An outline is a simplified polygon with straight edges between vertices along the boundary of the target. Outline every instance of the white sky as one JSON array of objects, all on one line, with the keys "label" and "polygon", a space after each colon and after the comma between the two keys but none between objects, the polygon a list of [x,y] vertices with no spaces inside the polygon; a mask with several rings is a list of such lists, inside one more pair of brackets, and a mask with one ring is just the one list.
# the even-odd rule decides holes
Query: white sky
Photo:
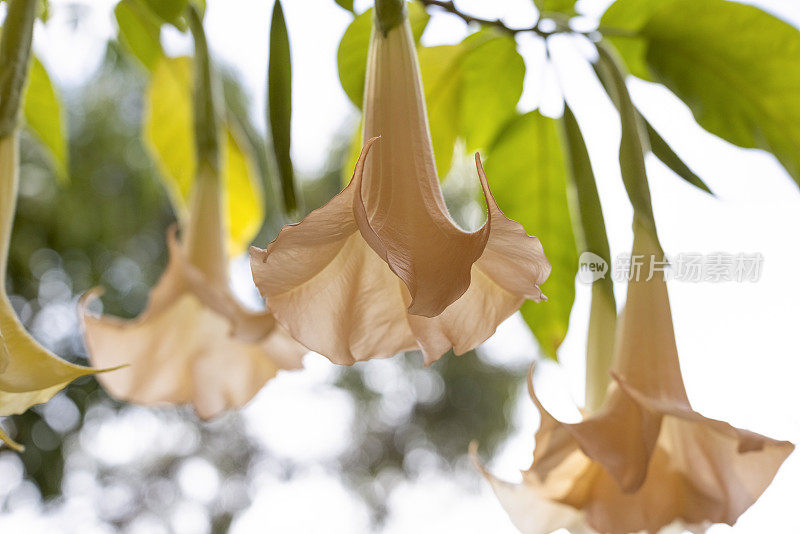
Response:
[{"label": "white sky", "polygon": [[[671,283],[670,290],[681,361],[690,398],[700,412],[752,430],[800,444],[800,362],[796,332],[800,321],[800,250],[797,233],[800,228],[800,192],[772,156],[758,151],[742,151],[702,131],[685,107],[663,88],[635,80],[630,85],[635,101],[654,125],[717,194],[716,200],[687,185],[656,161],[647,161],[656,215],[663,244],[668,253],[760,252],[765,258],[759,283]],[[338,42],[351,17],[329,0],[287,0],[284,4],[292,45],[294,78],[293,156],[300,174],[311,174],[322,166],[332,141],[355,111],[339,86],[335,61]],[[617,161],[619,124],[611,105],[603,99],[571,38],[552,40],[560,78],[586,136],[605,211],[613,256],[629,251],[631,211],[621,185]],[[388,532],[458,532],[514,531],[486,487],[479,497],[462,491],[455,481],[435,479],[408,485],[393,497]],[[302,514],[308,531],[351,532],[360,530],[364,514],[342,486],[313,472],[307,479],[266,483],[251,513],[235,523],[236,532],[255,532],[270,524],[283,533],[292,518]],[[207,21],[212,50],[236,69],[258,104],[256,114],[262,118],[270,2],[263,0],[210,0]],[[331,425],[331,413],[318,414],[322,402],[313,395],[324,394],[329,406],[342,406],[344,424],[352,415],[348,403],[335,401],[336,393],[317,389],[330,373],[326,362],[312,359],[308,377],[279,379],[246,412],[275,431],[264,437],[274,447],[292,452],[300,442],[308,445],[298,453],[312,459],[326,456],[342,442],[341,427],[320,430],[325,436],[310,437],[330,444],[329,450],[315,450],[308,436],[274,437],[297,432],[298,418],[278,415],[273,403],[289,399],[300,408],[296,416]],[[37,28],[36,48],[60,84],[75,84],[89,76],[102,59],[102,41],[113,34],[112,0],[93,0],[90,21],[75,32],[66,24],[68,0],[53,0],[53,22],[46,28]],[[734,527],[716,526],[712,533],[800,533],[800,519],[795,509],[800,489],[800,456],[790,457],[763,498]],[[581,401],[583,355],[588,303],[588,287],[579,285],[570,334],[562,349],[563,373],[547,364],[538,378],[556,413],[567,412],[569,397]],[[540,105],[547,114],[557,114],[555,72],[541,70],[541,48],[533,39],[519,38],[528,69],[521,108],[524,112]],[[524,400],[518,413],[519,429],[492,466],[498,474],[513,480],[529,465],[537,420],[532,405]],[[534,14],[530,0],[462,0],[456,3],[464,10],[485,17],[503,16],[511,26],[531,24]],[[515,317],[489,345],[490,358],[528,360],[536,349]],[[453,16],[436,13],[422,41],[426,44],[454,43],[466,35],[466,26]],[[800,4],[794,0],[763,0],[755,2],[800,27]],[[581,0],[579,9],[595,17],[609,4],[604,0]],[[169,34],[168,47],[176,51],[188,48],[187,39]],[[319,513],[308,514],[310,501],[321,507]],[[619,299],[624,301],[624,287],[617,287]]]}]

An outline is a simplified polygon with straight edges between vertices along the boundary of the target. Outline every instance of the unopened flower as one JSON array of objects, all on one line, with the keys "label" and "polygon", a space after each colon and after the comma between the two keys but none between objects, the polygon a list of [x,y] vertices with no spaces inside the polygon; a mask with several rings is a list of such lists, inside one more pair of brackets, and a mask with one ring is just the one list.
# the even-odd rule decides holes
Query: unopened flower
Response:
[{"label": "unopened flower", "polygon": [[[37,343],[24,328],[17,316],[6,293],[6,274],[9,246],[16,203],[19,168],[18,163],[18,132],[0,138],[0,416],[8,416],[22,413],[34,405],[46,402],[73,380],[79,377],[97,373],[96,369],[80,366],[64,361]],[[0,428],[0,440],[18,450],[22,447],[13,441]]]},{"label": "unopened flower", "polygon": [[255,281],[275,317],[303,344],[340,364],[393,355],[404,350],[421,349],[428,364],[452,348],[459,355],[485,341],[502,321],[516,311],[526,299],[545,300],[539,288],[551,270],[538,239],[527,235],[521,225],[505,217],[492,197],[478,156],[475,160],[488,211],[487,223],[473,234],[457,228],[447,212],[436,171],[414,43],[407,20],[384,33],[374,30],[369,53],[364,111],[364,139],[368,139],[349,185],[328,203],[297,224],[285,227],[266,250],[251,248],[251,262]]},{"label": "unopened flower", "polygon": [[281,369],[299,368],[306,349],[290,338],[268,312],[250,312],[240,304],[229,289],[225,234],[222,224],[220,184],[215,173],[206,169],[197,176],[188,229],[179,242],[173,230],[168,233],[169,263],[159,282],[152,290],[147,308],[138,318],[129,320],[93,315],[87,305],[99,295],[97,291],[89,292],[82,300],[81,310],[85,337],[91,360],[100,365],[131,364],[116,374],[105,375],[99,380],[114,398],[142,404],[192,404],[200,418],[210,418],[225,410],[243,406]]},{"label": "unopened flower", "polygon": [[[515,524],[526,534],[542,532],[525,525],[536,525],[537,501],[532,495],[565,504],[583,512],[588,526],[601,533],[655,532],[677,522],[686,528],[703,529],[711,523],[732,523],[761,496],[794,446],[786,441],[777,441],[703,416],[692,409],[685,390],[679,365],[666,284],[660,276],[650,278],[640,277],[629,281],[627,302],[619,324],[612,375],[615,380],[602,407],[579,423],[565,425],[551,416],[529,388],[541,415],[532,468],[524,474],[519,490],[496,493]],[[648,230],[636,229],[633,255],[660,260],[663,254]]]}]

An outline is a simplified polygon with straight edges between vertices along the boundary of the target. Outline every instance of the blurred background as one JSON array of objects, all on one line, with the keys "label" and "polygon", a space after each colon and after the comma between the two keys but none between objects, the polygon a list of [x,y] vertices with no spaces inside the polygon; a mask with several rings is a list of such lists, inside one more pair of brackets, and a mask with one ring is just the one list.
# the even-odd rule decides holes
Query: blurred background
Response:
[{"label": "blurred background", "polygon": [[[538,417],[523,388],[529,364],[542,355],[521,317],[514,315],[482,348],[459,357],[450,354],[426,369],[416,353],[342,368],[313,353],[306,356],[304,371],[280,373],[246,408],[205,424],[183,408],[144,408],[116,403],[90,377],[74,383],[48,403],[2,422],[27,449],[22,455],[0,448],[0,532],[175,533],[327,532],[438,533],[516,532],[465,454],[470,440],[478,440],[482,456],[497,474],[513,481],[530,465]],[[84,361],[85,353],[74,308],[81,293],[96,285],[105,286],[104,311],[126,317],[138,315],[165,264],[164,231],[175,220],[164,187],[140,139],[145,72],[117,43],[112,0],[52,0],[48,24],[36,23],[35,48],[57,86],[68,112],[70,181],[58,182],[37,143],[24,138],[20,203],[12,242],[9,291],[20,317],[40,342],[69,360]],[[674,282],[670,286],[677,339],[689,395],[698,412],[774,437],[800,443],[800,374],[796,330],[800,321],[797,230],[800,226],[800,192],[771,155],[734,147],[699,128],[684,105],[661,87],[633,79],[630,90],[645,115],[716,192],[716,199],[688,186],[655,159],[647,162],[663,244],[668,253],[759,253],[765,258],[758,282]],[[353,17],[330,0],[289,0],[283,3],[291,40],[294,75],[293,153],[305,210],[321,205],[337,192],[358,113],[340,87],[336,67],[336,46]],[[521,34],[517,41],[527,67],[520,112],[538,108],[547,116],[560,116],[562,86],[585,132],[606,215],[613,256],[629,251],[631,213],[616,166],[619,121],[585,66],[572,59],[586,53],[566,36],[551,39],[555,68],[544,68],[542,44]],[[272,1],[260,0],[210,0],[205,20],[211,48],[223,70],[228,107],[239,110],[252,136],[263,137],[267,30]],[[578,284],[568,337],[560,350],[561,365],[549,361],[538,366],[536,383],[553,414],[575,421],[581,404],[589,287]],[[800,460],[796,454],[788,459],[764,497],[732,527],[716,526],[711,532],[800,533],[794,505],[800,492]],[[461,10],[521,27],[536,21],[531,0],[460,1]],[[471,196],[477,181],[471,166],[455,164],[443,187],[451,210],[463,225],[474,224]],[[427,45],[457,43],[471,31],[460,19],[434,11],[421,41]],[[233,261],[234,288],[243,299],[259,306],[246,257]],[[759,0],[758,6],[800,26],[800,6],[793,0]],[[267,195],[267,223],[256,243],[263,247],[285,221]],[[191,52],[191,38],[165,29],[164,46],[174,54]],[[577,7],[591,28],[610,1],[582,0]],[[616,288],[619,302],[624,302],[624,285]],[[356,1],[356,12],[370,3]]]}]

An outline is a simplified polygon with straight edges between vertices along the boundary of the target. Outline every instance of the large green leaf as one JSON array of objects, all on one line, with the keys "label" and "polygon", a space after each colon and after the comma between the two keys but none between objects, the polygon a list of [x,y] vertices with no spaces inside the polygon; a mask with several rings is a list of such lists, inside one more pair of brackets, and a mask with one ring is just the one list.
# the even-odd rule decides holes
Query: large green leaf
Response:
[{"label": "large green leaf", "polygon": [[628,69],[633,75],[646,80],[652,80],[651,75],[645,59],[647,44],[638,34],[641,29],[656,11],[674,0],[617,0],[609,6],[601,19],[601,28],[609,30],[606,39],[613,44],[624,59]]},{"label": "large green leaf", "polygon": [[142,0],[121,0],[115,8],[114,12],[119,30],[119,39],[127,48],[147,69],[151,70],[163,55],[163,51],[160,43],[161,21]]},{"label": "large green leaf", "polygon": [[[192,97],[192,63],[189,57],[163,58],[154,68],[145,99],[144,136],[146,144],[156,162],[179,218],[185,218],[189,198],[195,178],[196,164],[193,124]],[[227,127],[224,139],[222,172],[227,199],[228,227],[232,254],[243,252],[259,228],[264,216],[263,193],[247,144],[235,128]]]},{"label": "large green leaf", "polygon": [[529,234],[537,236],[541,241],[548,259],[552,265],[551,275],[542,287],[549,300],[545,303],[525,303],[521,309],[523,317],[531,328],[546,356],[556,359],[558,348],[566,336],[574,295],[575,276],[578,265],[578,256],[568,203],[566,166],[563,153],[558,121],[541,115],[537,110],[513,119],[499,136],[488,152],[486,171],[490,186],[499,205],[508,217],[521,223]]},{"label": "large green leaf", "polygon": [[525,66],[512,38],[493,29],[485,29],[469,36],[460,44],[419,49],[419,55],[433,146],[440,177],[444,177],[450,169],[456,139],[463,139],[469,151],[487,147],[506,123],[516,112],[516,106],[522,93]]},{"label": "large green leaf", "polygon": [[641,31],[648,41],[647,62],[656,76],[691,108],[696,120],[707,130],[740,147],[764,149],[774,154],[794,179],[800,185],[800,30],[755,7],[721,0],[675,0],[667,6],[657,11]]},{"label": "large green leaf", "polygon": [[[373,10],[372,8],[355,17],[346,30],[340,42],[337,54],[338,72],[341,85],[348,97],[358,108],[362,108],[365,84],[367,56],[373,23]],[[415,41],[418,42],[428,23],[429,16],[420,3],[414,2],[408,4],[408,15]]]},{"label": "large green leaf", "polygon": [[29,79],[24,100],[24,115],[28,127],[38,138],[47,150],[57,176],[61,180],[66,180],[68,173],[68,162],[67,139],[65,133],[65,113],[58,94],[45,68],[38,59],[33,58],[29,74]]},{"label": "large green leaf", "polygon": [[291,147],[292,83],[291,55],[288,33],[280,1],[276,0],[273,10],[270,32],[270,42],[268,68],[268,123],[270,127],[273,150],[283,194],[284,206],[287,212],[294,212],[297,207],[294,185],[294,174],[290,151]]}]

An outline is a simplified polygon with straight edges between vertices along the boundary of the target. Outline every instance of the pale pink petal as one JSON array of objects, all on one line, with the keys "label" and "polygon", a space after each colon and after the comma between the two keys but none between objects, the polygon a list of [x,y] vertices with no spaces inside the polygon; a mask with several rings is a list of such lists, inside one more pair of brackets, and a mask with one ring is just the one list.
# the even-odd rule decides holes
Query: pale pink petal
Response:
[{"label": "pale pink petal", "polygon": [[[402,283],[360,236],[353,213],[353,182],[324,206],[314,211],[298,224],[285,226],[266,250],[251,247],[251,264],[255,283],[265,298],[271,312],[287,329],[293,337],[309,348],[324,355],[336,363],[348,365],[361,360],[391,356],[405,350],[415,349],[417,345],[406,319],[406,304]],[[369,149],[367,145],[358,160],[356,175],[360,171]]]},{"label": "pale pink petal", "polygon": [[455,354],[462,354],[474,348],[491,336],[501,322],[517,311],[526,298],[538,301],[547,300],[538,287],[549,275],[550,267],[538,239],[527,234],[521,225],[507,218],[498,207],[491,194],[479,156],[476,154],[476,163],[488,210],[489,239],[481,257],[472,265],[470,288],[457,300],[437,316],[431,318],[409,315],[409,322],[426,356],[426,363],[430,363],[453,347]]},{"label": "pale pink petal", "polygon": [[[290,342],[284,330],[265,314],[244,310],[234,299],[227,286],[213,288],[198,270],[187,262],[180,244],[171,236],[168,240],[170,247],[170,260],[164,274],[152,292],[147,308],[140,316],[130,321],[108,316],[98,316],[88,311],[88,305],[99,295],[97,291],[88,292],[81,301],[81,316],[87,346],[91,362],[118,362],[114,365],[131,364],[118,372],[98,379],[114,398],[147,405],[160,404],[192,404],[200,417],[210,418],[228,409],[239,408],[249,401],[279,369],[298,368],[306,349],[295,342]],[[246,337],[234,336],[237,323],[249,323]],[[254,326],[263,317],[267,325]]]}]

